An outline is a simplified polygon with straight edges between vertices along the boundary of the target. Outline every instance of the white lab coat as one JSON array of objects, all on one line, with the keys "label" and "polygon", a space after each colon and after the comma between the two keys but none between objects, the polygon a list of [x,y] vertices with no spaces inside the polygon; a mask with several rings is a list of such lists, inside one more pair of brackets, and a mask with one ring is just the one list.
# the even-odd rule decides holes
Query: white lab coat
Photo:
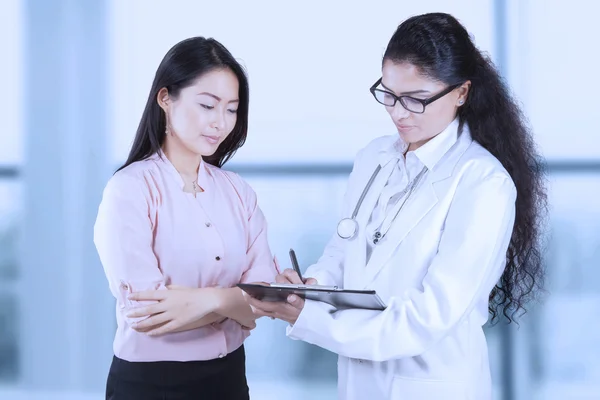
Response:
[{"label": "white lab coat", "polygon": [[[339,354],[338,369],[339,399],[348,400],[467,400],[491,399],[491,383],[486,340],[482,328],[488,318],[488,296],[503,272],[515,216],[516,189],[509,175],[498,160],[471,138],[466,125],[454,144],[426,176],[407,202],[382,243],[378,244],[367,264],[365,227],[394,162],[385,164],[366,196],[357,218],[360,228],[358,237],[344,241],[335,235],[318,262],[307,270],[305,277],[315,277],[322,285],[335,285],[349,289],[375,289],[387,306],[384,311],[356,310],[336,311],[326,304],[308,300],[295,325],[287,329],[288,337],[305,341]],[[399,138],[394,135],[376,139],[358,153],[349,182],[343,206],[344,216],[349,216],[379,161],[381,152]],[[448,127],[456,133],[457,122]]]}]

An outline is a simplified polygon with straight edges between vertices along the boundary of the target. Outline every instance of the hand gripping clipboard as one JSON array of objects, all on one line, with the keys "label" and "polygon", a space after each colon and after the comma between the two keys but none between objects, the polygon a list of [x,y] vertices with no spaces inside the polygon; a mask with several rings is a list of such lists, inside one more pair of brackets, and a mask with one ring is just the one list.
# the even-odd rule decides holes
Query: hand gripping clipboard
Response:
[{"label": "hand gripping clipboard", "polygon": [[312,285],[278,284],[273,283],[269,285],[255,284],[238,284],[237,286],[249,295],[259,300],[274,302],[281,301],[285,302],[290,294],[295,294],[302,298],[311,300],[320,301],[329,304],[338,309],[355,309],[384,310],[386,307],[374,290],[352,290],[340,289],[335,287]]}]

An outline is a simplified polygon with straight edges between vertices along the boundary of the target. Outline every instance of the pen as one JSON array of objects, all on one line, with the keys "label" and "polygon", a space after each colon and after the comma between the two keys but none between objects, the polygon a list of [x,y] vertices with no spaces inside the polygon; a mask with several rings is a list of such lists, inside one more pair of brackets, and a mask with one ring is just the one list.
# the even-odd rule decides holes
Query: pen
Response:
[{"label": "pen", "polygon": [[299,265],[297,259],[296,255],[293,249],[290,249],[289,253],[293,268],[295,270],[299,277],[302,282],[304,283],[304,280],[301,273]]}]

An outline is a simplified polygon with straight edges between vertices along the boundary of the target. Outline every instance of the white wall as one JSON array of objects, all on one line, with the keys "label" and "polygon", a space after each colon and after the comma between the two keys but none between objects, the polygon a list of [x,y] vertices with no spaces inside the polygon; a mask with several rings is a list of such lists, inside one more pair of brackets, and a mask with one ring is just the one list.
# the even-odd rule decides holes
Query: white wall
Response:
[{"label": "white wall", "polygon": [[[0,97],[0,165],[20,163],[23,157],[22,110],[23,93],[22,88],[22,27],[21,0],[1,0],[0,5],[0,77],[2,77],[2,93]],[[0,204],[2,204],[2,199],[0,195]]]},{"label": "white wall", "polygon": [[545,156],[550,160],[563,159],[569,160],[600,159],[600,133],[596,119],[598,115],[598,97],[600,93],[598,41],[600,37],[597,30],[597,16],[600,11],[600,3],[586,0],[507,0],[511,5],[509,36],[510,40],[510,77],[513,88],[522,102],[535,132],[537,141]]},{"label": "white wall", "polygon": [[220,41],[247,67],[250,79],[251,99],[250,129],[247,143],[231,163],[350,162],[356,151],[372,138],[395,132],[386,113],[372,98],[368,89],[380,76],[381,59],[388,41],[399,23],[410,15],[433,11],[443,11],[455,14],[475,36],[479,46],[488,52],[493,48],[492,1],[455,0],[451,2],[439,0],[425,2],[387,1],[378,0],[365,2],[308,0],[300,2],[252,1],[199,2],[182,0],[162,1],[113,1],[113,25],[111,29],[115,56],[112,60],[114,125],[113,130],[113,152],[116,163],[125,158],[146,100],[156,67],[168,49],[182,39],[197,35],[213,37]]}]

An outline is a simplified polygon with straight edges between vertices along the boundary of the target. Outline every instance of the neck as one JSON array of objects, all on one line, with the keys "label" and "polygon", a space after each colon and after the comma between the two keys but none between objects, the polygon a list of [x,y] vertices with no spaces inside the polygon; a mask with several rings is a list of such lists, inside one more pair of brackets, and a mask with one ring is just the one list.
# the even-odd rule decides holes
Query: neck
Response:
[{"label": "neck", "polygon": [[195,178],[198,173],[198,169],[202,158],[199,154],[191,152],[181,145],[173,142],[172,138],[168,137],[163,146],[163,151],[165,155],[176,169],[182,176]]},{"label": "neck", "polygon": [[407,149],[405,154],[410,151],[414,151],[421,147],[429,141],[431,139],[427,139],[427,140],[411,143],[409,145]]}]

